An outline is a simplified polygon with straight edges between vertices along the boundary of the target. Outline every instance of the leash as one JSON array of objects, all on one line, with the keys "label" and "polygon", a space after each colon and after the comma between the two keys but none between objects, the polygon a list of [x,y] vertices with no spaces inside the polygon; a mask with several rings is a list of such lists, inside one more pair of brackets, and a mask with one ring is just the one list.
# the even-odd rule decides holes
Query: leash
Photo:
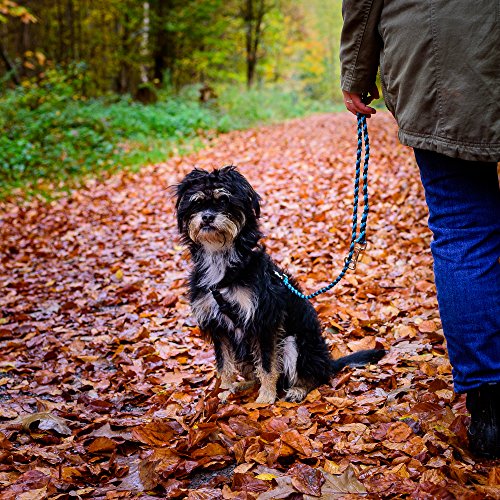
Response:
[{"label": "leash", "polygon": [[[293,293],[299,297],[308,300],[326,292],[336,286],[349,270],[355,270],[361,253],[366,249],[366,226],[369,209],[368,198],[368,167],[370,151],[369,144],[369,140],[366,116],[357,112],[357,152],[355,172],[353,212],[352,219],[352,229],[350,245],[348,254],[344,261],[344,266],[336,279],[326,286],[309,295],[304,294],[298,290],[290,283],[287,275],[274,271],[275,274],[282,280],[284,285]],[[362,176],[363,180],[363,186],[362,191],[364,204],[359,227],[359,236],[357,231],[358,221],[359,191],[359,187],[361,172],[361,160],[363,145],[363,138],[365,151]]]}]

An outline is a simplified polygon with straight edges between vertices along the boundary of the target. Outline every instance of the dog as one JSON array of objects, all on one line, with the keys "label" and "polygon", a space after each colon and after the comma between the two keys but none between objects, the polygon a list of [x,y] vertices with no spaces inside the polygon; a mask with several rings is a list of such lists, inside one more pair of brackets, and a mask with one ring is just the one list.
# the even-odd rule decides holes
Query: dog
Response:
[{"label": "dog", "polygon": [[[283,270],[276,265],[259,242],[262,236],[259,228],[260,198],[243,175],[233,165],[210,171],[195,168],[175,187],[177,222],[182,241],[189,249],[193,265],[189,278],[189,295],[191,307],[201,330],[213,342],[218,373],[221,379],[219,396],[224,402],[229,395],[250,387],[257,382],[261,385],[256,403],[272,404],[276,401],[279,391],[284,390],[286,401],[301,402],[312,389],[329,382],[332,376],[346,366],[358,366],[376,362],[385,354],[384,350],[364,350],[333,360],[322,334],[318,316],[310,302],[298,297],[286,288],[277,274],[282,274]],[[292,285],[299,288],[294,279],[289,278]]]}]

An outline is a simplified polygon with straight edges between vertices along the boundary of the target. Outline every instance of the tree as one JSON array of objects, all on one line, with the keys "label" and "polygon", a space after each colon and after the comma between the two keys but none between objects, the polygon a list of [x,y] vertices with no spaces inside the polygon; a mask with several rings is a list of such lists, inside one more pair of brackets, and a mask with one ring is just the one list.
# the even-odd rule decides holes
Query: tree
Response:
[{"label": "tree", "polygon": [[54,67],[72,74],[74,67],[85,72],[84,95],[95,96],[111,92],[137,94],[137,90],[165,84],[164,79],[176,90],[193,83],[213,86],[246,82],[249,89],[258,81],[278,83],[285,82],[299,91],[306,90],[310,95],[329,96],[338,85],[338,35],[341,23],[340,0],[106,0],[0,0],[0,77],[4,74],[15,83],[34,77],[43,77],[46,69]]},{"label": "tree", "polygon": [[240,14],[244,24],[246,47],[246,73],[247,87],[251,88],[254,82],[259,53],[259,49],[262,39],[264,24],[264,19],[266,15],[274,6],[275,2],[272,0],[242,0],[242,4]]}]

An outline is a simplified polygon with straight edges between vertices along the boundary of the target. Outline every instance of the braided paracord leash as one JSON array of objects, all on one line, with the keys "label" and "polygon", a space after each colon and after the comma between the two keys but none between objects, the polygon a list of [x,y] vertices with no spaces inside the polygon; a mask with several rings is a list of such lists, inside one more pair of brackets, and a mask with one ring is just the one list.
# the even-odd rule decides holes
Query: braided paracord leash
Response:
[{"label": "braided paracord leash", "polygon": [[[344,266],[337,278],[328,285],[309,295],[305,295],[290,284],[288,276],[275,271],[275,274],[282,280],[284,285],[293,293],[303,299],[311,299],[330,290],[337,285],[349,270],[355,270],[361,253],[366,249],[366,226],[369,209],[368,198],[368,172],[369,156],[370,152],[369,147],[369,140],[367,124],[365,114],[357,113],[357,134],[358,138],[357,147],[356,170],[355,174],[351,240],[348,254],[344,261]],[[363,188],[362,188],[364,204],[363,210],[359,226],[359,236],[357,232],[358,221],[359,187],[361,171],[361,160],[363,145],[364,138],[365,152],[363,170]]]}]

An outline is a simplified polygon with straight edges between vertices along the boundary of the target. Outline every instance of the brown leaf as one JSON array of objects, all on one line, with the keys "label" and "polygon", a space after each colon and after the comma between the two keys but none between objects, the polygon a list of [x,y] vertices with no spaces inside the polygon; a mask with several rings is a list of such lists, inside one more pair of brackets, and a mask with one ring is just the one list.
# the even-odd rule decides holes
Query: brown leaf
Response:
[{"label": "brown leaf", "polygon": [[156,471],[156,466],[158,462],[154,461],[143,460],[139,462],[138,469],[139,477],[143,486],[144,490],[152,490],[158,485],[159,481],[159,477]]},{"label": "brown leaf", "polygon": [[259,500],[272,500],[285,499],[291,497],[289,496],[297,493],[297,492],[292,483],[292,478],[288,476],[283,476],[275,478],[275,482],[277,483],[277,487],[269,490],[259,495]]},{"label": "brown leaf", "polygon": [[281,439],[287,445],[296,450],[302,455],[306,457],[310,457],[313,453],[313,449],[310,440],[306,437],[300,434],[297,430],[293,429],[294,430],[287,431],[282,434]]},{"label": "brown leaf", "polygon": [[398,443],[408,441],[409,437],[413,435],[413,431],[406,423],[400,422],[396,422],[391,424],[386,433],[386,438],[390,441]]},{"label": "brown leaf", "polygon": [[140,291],[144,282],[143,280],[140,280],[127,284],[120,288],[116,291],[117,295],[121,296],[133,294],[134,293]]},{"label": "brown leaf", "polygon": [[170,307],[174,306],[177,302],[178,298],[176,294],[171,293],[169,293],[165,295],[161,301],[161,305],[164,307]]},{"label": "brown leaf", "polygon": [[64,419],[46,412],[32,414],[22,418],[22,426],[26,431],[30,431],[36,428],[40,430],[51,430],[63,436],[68,436],[72,434],[71,430]]},{"label": "brown leaf", "polygon": [[325,471],[323,471],[325,482],[322,488],[322,498],[329,499],[334,499],[343,497],[346,494],[366,494],[367,490],[363,485],[356,477],[353,469],[350,464],[346,469],[342,475],[333,475]]},{"label": "brown leaf", "polygon": [[217,443],[210,443],[206,445],[206,446],[196,450],[191,454],[192,458],[199,459],[197,458],[205,457],[224,456],[228,454],[227,450],[224,447]]},{"label": "brown leaf", "polygon": [[418,325],[418,328],[420,332],[425,333],[431,333],[436,331],[437,327],[436,323],[432,320],[427,320],[429,321],[424,321]]},{"label": "brown leaf", "polygon": [[11,450],[12,448],[12,444],[2,432],[0,432],[0,449],[3,450]]},{"label": "brown leaf", "polygon": [[240,491],[258,493],[266,491],[269,489],[269,485],[266,481],[259,479],[255,478],[252,474],[246,473],[233,473],[232,488],[233,490]]},{"label": "brown leaf", "polygon": [[1,500],[17,500],[23,497],[28,500],[32,500],[46,498],[47,493],[56,491],[52,484],[51,477],[38,470],[29,470],[17,478],[15,482],[1,492]]},{"label": "brown leaf", "polygon": [[117,446],[116,442],[106,437],[98,437],[88,446],[87,450],[91,453],[97,453],[95,454],[104,453],[109,453],[115,450]]},{"label": "brown leaf", "polygon": [[489,472],[488,479],[488,486],[500,486],[500,466],[493,466]]},{"label": "brown leaf", "polygon": [[217,489],[209,488],[200,488],[195,490],[190,490],[187,496],[187,500],[218,500],[223,498],[221,490]]},{"label": "brown leaf", "polygon": [[376,345],[376,338],[372,336],[368,336],[356,341],[348,342],[347,345],[351,351],[357,351],[367,349],[375,349]]},{"label": "brown leaf", "polygon": [[136,427],[132,431],[132,437],[136,440],[145,444],[156,446],[167,446],[171,444],[171,440],[176,434],[174,430],[170,424],[159,421],[155,421],[150,423]]},{"label": "brown leaf", "polygon": [[300,492],[317,497],[321,496],[321,486],[325,480],[321,472],[317,469],[315,469],[305,464],[297,463],[290,469],[288,473],[292,478],[292,485]]}]

